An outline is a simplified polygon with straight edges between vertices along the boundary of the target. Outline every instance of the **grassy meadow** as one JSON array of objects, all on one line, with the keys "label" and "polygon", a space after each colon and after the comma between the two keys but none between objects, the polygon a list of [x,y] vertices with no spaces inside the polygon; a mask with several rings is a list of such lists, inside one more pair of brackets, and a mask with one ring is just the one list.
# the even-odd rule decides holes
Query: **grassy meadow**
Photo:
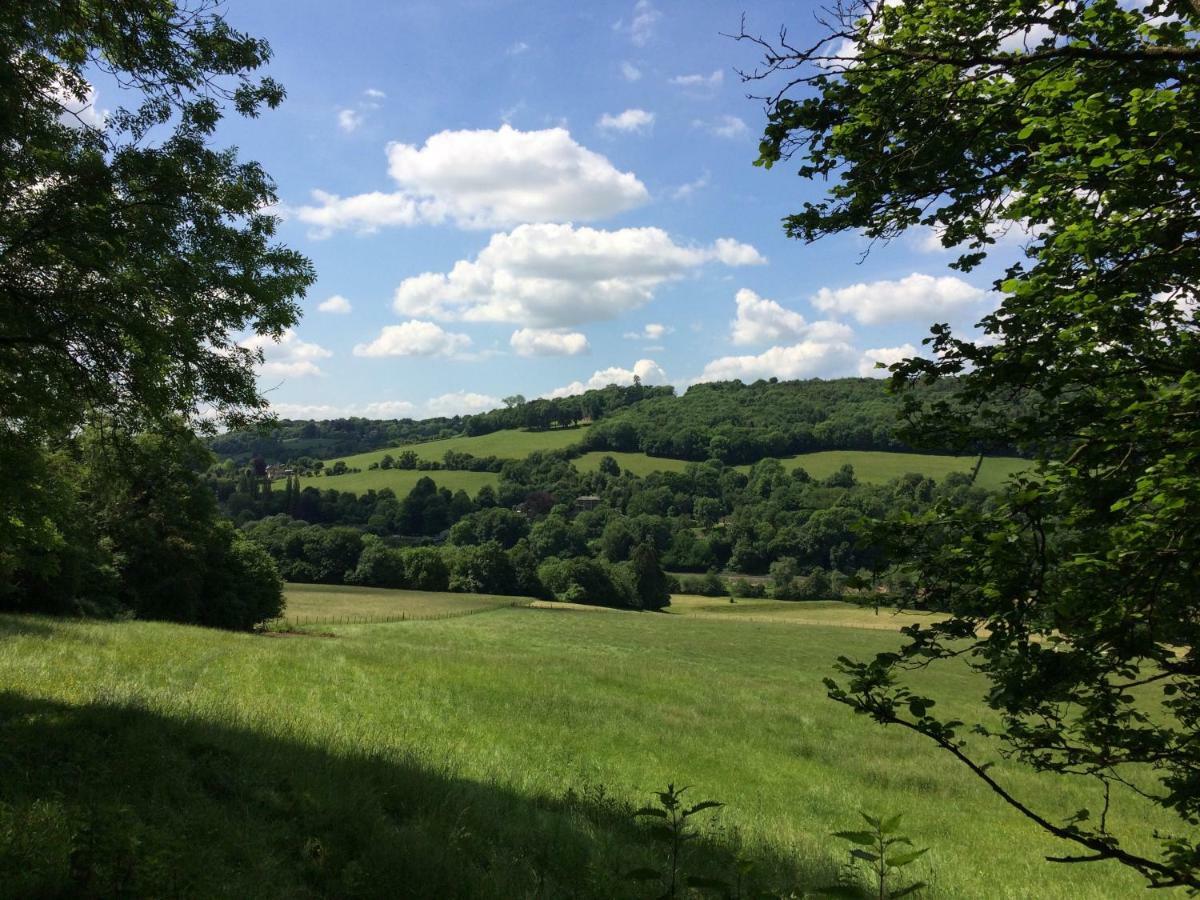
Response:
[{"label": "grassy meadow", "polygon": [[[939,480],[954,472],[970,473],[975,465],[977,458],[876,451],[822,451],[785,458],[780,461],[787,470],[803,467],[813,478],[824,479],[848,463],[853,466],[858,480],[865,483],[880,484],[908,473],[916,472]],[[584,471],[597,471],[601,459],[608,454],[614,458],[622,468],[642,477],[656,471],[682,471],[687,463],[680,460],[651,457],[642,453],[616,453],[590,452],[576,460],[576,466]],[[1029,461],[1013,457],[992,457],[984,460],[978,475],[978,483],[985,488],[997,488],[1011,475],[1029,467]],[[748,470],[750,466],[738,466],[742,471]]]},{"label": "grassy meadow", "polygon": [[[647,897],[656,895],[619,877],[629,868],[661,862],[629,814],[669,781],[693,786],[687,796],[728,804],[709,820],[688,871],[728,876],[738,858],[754,861],[754,886],[796,896],[833,880],[846,852],[827,833],[856,825],[858,809],[905,813],[905,831],[933,851],[920,864],[932,898],[1109,898],[1141,893],[1140,883],[1112,865],[1054,866],[1041,858],[1059,850],[927,742],[907,733],[879,728],[826,699],[821,682],[838,654],[862,656],[893,646],[903,619],[835,603],[801,604],[680,597],[667,615],[511,607],[503,597],[491,611],[440,620],[323,627],[317,631],[253,635],[150,622],[101,622],[0,615],[0,883],[9,895],[580,897]],[[289,590],[290,614],[398,608],[477,611],[483,598],[293,586]],[[998,761],[995,771],[1063,817],[1097,799]],[[964,669],[927,673],[950,713],[976,705],[979,687]],[[1124,821],[1118,805],[1117,821],[1144,834],[1166,822]]]},{"label": "grassy meadow", "polygon": [[[447,451],[466,452],[478,457],[522,458],[533,452],[565,449],[581,441],[588,425],[544,431],[503,430],[476,437],[460,437],[413,444],[342,457],[348,466],[363,471],[335,477],[311,476],[300,479],[303,487],[331,488],[357,493],[389,487],[400,497],[408,493],[419,478],[428,475],[440,486],[455,491],[461,488],[473,496],[484,484],[497,485],[499,476],[494,473],[461,471],[369,470],[370,464],[406,450],[414,450],[421,459],[441,461]],[[917,472],[940,480],[952,472],[971,472],[977,458],[874,451],[823,451],[786,458],[780,461],[789,470],[802,466],[816,479],[826,478],[847,463],[853,465],[860,482],[882,484],[905,473]],[[642,477],[656,471],[683,471],[687,461],[647,456],[643,453],[609,452],[587,452],[574,461],[579,471],[596,471],[603,456],[612,456],[622,468]],[[1027,460],[1010,457],[985,458],[977,479],[982,487],[997,488],[1006,478],[1028,467]],[[327,468],[339,460],[327,460]]]},{"label": "grassy meadow", "polygon": [[[521,459],[533,452],[564,449],[580,442],[588,429],[588,424],[574,427],[535,431],[509,429],[471,437],[464,436],[409,444],[342,457],[348,466],[365,469],[373,462],[380,462],[385,455],[397,456],[401,452],[412,450],[421,459],[441,462],[448,451],[469,453],[477,457],[493,456],[504,459]],[[339,458],[326,460],[326,467],[333,465]]]}]

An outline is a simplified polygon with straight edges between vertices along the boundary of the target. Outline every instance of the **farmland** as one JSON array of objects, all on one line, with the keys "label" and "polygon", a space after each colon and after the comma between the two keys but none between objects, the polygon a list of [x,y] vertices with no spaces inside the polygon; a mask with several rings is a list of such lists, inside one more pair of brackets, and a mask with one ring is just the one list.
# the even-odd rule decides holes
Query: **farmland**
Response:
[{"label": "farmland", "polygon": [[[824,479],[847,464],[854,466],[857,479],[865,483],[880,484],[908,473],[919,473],[938,480],[952,473],[970,473],[975,466],[976,457],[933,455],[894,452],[838,450],[797,455],[780,461],[786,469],[804,468],[813,478]],[[640,476],[656,471],[681,471],[686,465],[684,461],[652,457],[639,453],[609,453],[593,452],[582,455],[575,463],[582,471],[596,471],[603,456],[612,456],[622,468]],[[1011,475],[1028,467],[1028,461],[1012,457],[985,458],[978,476],[978,483],[985,488],[995,488]],[[750,466],[739,466],[744,471]]]},{"label": "farmland", "polygon": [[[925,741],[872,725],[825,698],[821,683],[837,654],[866,655],[895,645],[892,629],[912,620],[835,603],[793,604],[680,597],[667,614],[511,608],[512,598],[494,598],[499,609],[437,621],[328,626],[280,635],[236,634],[164,623],[76,621],[0,616],[0,757],[29,777],[0,782],[0,833],[11,835],[0,868],[18,894],[62,892],[76,868],[90,865],[97,885],[119,884],[130,893],[247,896],[651,896],[619,878],[627,868],[653,862],[645,837],[627,815],[669,780],[692,786],[690,796],[727,803],[707,828],[695,870],[726,875],[735,856],[755,861],[755,883],[778,890],[830,883],[844,854],[827,832],[854,824],[858,809],[905,813],[905,831],[933,849],[921,870],[936,898],[1099,898],[1130,895],[1138,881],[1110,866],[1054,867],[1041,857],[1057,849]],[[486,597],[291,586],[288,593],[290,615],[474,612]],[[977,702],[979,685],[963,670],[928,675],[951,711]],[[1075,787],[1045,782],[1062,817],[1094,800]],[[1039,790],[1038,776],[999,762],[995,770],[1025,793]],[[1118,805],[1115,821],[1145,836],[1160,821],[1122,822]]]}]

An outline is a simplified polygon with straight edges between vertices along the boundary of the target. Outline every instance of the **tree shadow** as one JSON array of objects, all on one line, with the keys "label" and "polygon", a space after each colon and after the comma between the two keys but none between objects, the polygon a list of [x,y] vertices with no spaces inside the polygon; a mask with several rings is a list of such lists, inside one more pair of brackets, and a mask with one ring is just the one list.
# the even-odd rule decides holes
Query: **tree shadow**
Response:
[{"label": "tree shadow", "polygon": [[[192,718],[172,718],[136,705],[72,706],[0,692],[0,893],[7,896],[456,897],[650,897],[662,892],[622,877],[632,868],[663,863],[626,803],[609,796],[602,785],[580,785],[561,797],[528,796],[506,787],[456,777],[430,763],[332,752],[291,739]],[[757,855],[750,889],[787,892],[832,880],[834,864]],[[737,835],[717,828],[694,844],[693,873],[731,878],[738,868]]]}]

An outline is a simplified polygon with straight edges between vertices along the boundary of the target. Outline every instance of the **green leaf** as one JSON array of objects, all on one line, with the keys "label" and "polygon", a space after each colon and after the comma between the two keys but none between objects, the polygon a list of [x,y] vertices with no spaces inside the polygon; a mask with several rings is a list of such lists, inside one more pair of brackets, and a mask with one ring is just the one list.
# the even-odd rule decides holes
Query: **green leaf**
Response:
[{"label": "green leaf", "polygon": [[709,809],[722,807],[725,804],[715,801],[705,801],[695,805],[684,813],[685,816],[690,816],[698,812]]},{"label": "green leaf", "polygon": [[900,868],[908,865],[928,852],[928,847],[920,850],[897,854],[884,858],[887,865],[894,868]]},{"label": "green leaf", "polygon": [[890,834],[896,831],[902,819],[902,813],[897,813],[897,814],[888,819],[883,822],[880,831],[885,834]]},{"label": "green leaf", "polygon": [[871,863],[877,862],[880,856],[858,848],[850,850],[850,855],[855,858]]},{"label": "green leaf", "polygon": [[844,831],[832,833],[831,835],[840,839],[867,846],[875,846],[877,839],[874,833],[863,831]]}]

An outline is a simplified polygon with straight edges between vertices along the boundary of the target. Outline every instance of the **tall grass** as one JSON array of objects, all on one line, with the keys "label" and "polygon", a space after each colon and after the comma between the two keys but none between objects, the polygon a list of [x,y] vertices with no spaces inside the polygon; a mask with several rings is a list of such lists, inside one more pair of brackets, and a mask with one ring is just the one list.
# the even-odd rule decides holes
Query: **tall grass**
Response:
[{"label": "tall grass", "polygon": [[[857,808],[906,812],[906,831],[933,850],[919,875],[937,898],[1104,898],[1137,894],[1139,883],[1113,866],[1053,866],[1041,857],[1058,849],[920,738],[872,725],[825,699],[821,680],[838,654],[863,655],[896,645],[890,632],[853,626],[852,616],[832,625],[797,623],[763,605],[746,605],[744,613],[719,613],[567,615],[523,607],[439,621],[329,627],[332,637],[273,638],[146,622],[72,622],[0,616],[0,882],[16,895],[122,891],[142,895],[251,896],[640,897],[618,874],[636,865],[660,863],[627,815],[670,780],[726,803],[705,837],[704,857],[718,870],[738,856],[756,860],[757,887],[784,891],[829,883],[844,853],[827,834],[854,820]],[[995,771],[1066,815],[1094,801],[1083,789],[998,763]],[[979,684],[959,669],[927,674],[951,714],[978,706]],[[1115,824],[1146,834],[1163,821],[1125,822],[1118,804]],[[832,605],[812,615],[841,615]]]}]

